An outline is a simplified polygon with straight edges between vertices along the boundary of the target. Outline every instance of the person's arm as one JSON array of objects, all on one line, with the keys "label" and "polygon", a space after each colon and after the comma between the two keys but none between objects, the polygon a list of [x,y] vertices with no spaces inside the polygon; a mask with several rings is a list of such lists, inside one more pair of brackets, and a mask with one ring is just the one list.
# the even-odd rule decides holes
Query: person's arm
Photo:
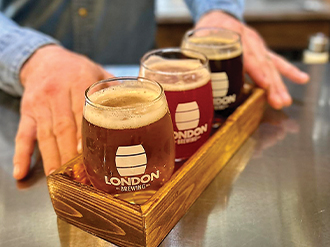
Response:
[{"label": "person's arm", "polygon": [[46,35],[29,28],[23,28],[17,25],[16,23],[9,19],[0,12],[0,89],[14,96],[21,96],[23,93],[23,87],[19,79],[19,75],[21,68],[28,58],[39,48],[45,45],[52,44],[58,44],[58,41]]},{"label": "person's arm", "polygon": [[46,175],[77,155],[78,144],[81,137],[81,131],[82,113],[84,101],[84,92],[92,83],[112,76],[97,64],[85,57],[70,51],[60,46],[57,41],[50,37],[28,28],[22,28],[0,13],[0,88],[10,94],[18,96],[22,95],[21,106],[21,115],[15,142],[15,152],[13,160],[14,166],[13,176],[17,179],[22,179],[28,174],[32,155],[37,140],[43,161],[44,170]]},{"label": "person's arm", "polygon": [[[218,5],[214,6],[214,10],[205,11],[199,18],[195,18],[196,23],[194,28],[211,27],[217,27],[232,30],[240,34],[243,47],[244,70],[251,77],[258,86],[267,90],[268,101],[271,106],[276,109],[291,105],[292,99],[281,77],[281,75],[288,77],[291,80],[296,83],[302,84],[309,81],[309,76],[290,63],[280,56],[269,50],[262,38],[257,32],[247,25],[240,21],[239,11],[235,13],[230,12],[226,9],[222,12],[221,7],[222,3],[226,3],[227,1],[223,1],[207,0]],[[198,2],[191,0],[187,0],[185,1]],[[233,5],[236,1],[232,1]]]},{"label": "person's arm", "polygon": [[81,137],[81,132],[82,114],[84,102],[84,93],[87,88],[95,82],[111,77],[103,68],[86,57],[72,52],[57,45],[45,45],[37,50],[25,63],[22,67],[20,73],[20,80],[24,88],[21,104],[21,115],[18,129],[16,137],[15,154],[13,159],[14,165],[14,172],[13,174],[16,179],[22,179],[28,174],[30,165],[31,156],[34,149],[35,142],[38,141],[38,146],[42,157],[45,174],[48,175],[53,171],[77,155],[78,144]]},{"label": "person's arm", "polygon": [[243,20],[244,4],[244,0],[190,0],[185,0],[186,3],[190,11],[193,18],[194,22],[197,22],[202,16],[208,12],[215,10],[220,10],[229,14],[242,21]]}]

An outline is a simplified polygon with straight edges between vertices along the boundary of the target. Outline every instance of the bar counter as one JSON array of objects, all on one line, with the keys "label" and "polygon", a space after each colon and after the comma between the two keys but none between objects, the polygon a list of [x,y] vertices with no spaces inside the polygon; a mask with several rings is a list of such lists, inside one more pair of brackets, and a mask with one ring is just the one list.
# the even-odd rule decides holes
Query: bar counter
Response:
[{"label": "bar counter", "polygon": [[[312,65],[296,64],[311,75],[311,83],[301,86],[285,81],[293,98],[293,105],[280,111],[267,108],[263,120],[257,129],[210,184],[188,211],[167,236],[160,246],[232,246],[258,247],[287,246],[330,246],[330,64],[322,65]],[[0,90],[0,242],[0,246],[113,246],[112,244],[85,232],[57,218],[51,203],[40,157],[35,155],[29,177],[22,181],[15,181],[12,176],[12,159],[14,152],[14,141],[19,119],[20,98],[13,98]],[[118,76],[136,72],[138,68],[134,65],[122,69],[114,67],[107,68]]]}]

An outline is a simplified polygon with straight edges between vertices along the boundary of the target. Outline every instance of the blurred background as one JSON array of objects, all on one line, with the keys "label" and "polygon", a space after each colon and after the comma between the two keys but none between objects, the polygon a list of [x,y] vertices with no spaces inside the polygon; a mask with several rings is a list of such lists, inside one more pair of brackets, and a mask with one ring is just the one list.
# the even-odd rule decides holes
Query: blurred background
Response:
[{"label": "blurred background", "polygon": [[[330,35],[330,0],[245,0],[245,12],[244,16],[245,22],[259,32],[266,42],[269,48],[273,50],[292,61],[302,61],[304,58],[304,50],[311,49],[315,49],[319,52],[323,52],[325,49],[328,54],[328,44],[315,45],[315,42],[328,42],[328,38]],[[179,46],[183,35],[185,31],[193,26],[192,20],[183,0],[157,0],[156,5],[156,14],[158,26],[157,37],[157,46],[162,47]],[[311,45],[310,37],[317,33],[322,33],[326,39],[325,41],[318,39]]]}]

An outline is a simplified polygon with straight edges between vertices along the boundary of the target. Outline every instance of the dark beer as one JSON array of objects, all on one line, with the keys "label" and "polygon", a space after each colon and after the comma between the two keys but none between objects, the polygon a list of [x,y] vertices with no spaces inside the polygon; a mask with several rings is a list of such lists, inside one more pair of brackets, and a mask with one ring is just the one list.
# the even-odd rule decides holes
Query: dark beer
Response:
[{"label": "dark beer", "polygon": [[174,131],[174,136],[176,147],[176,161],[188,158],[209,138],[212,127],[213,113],[212,88],[210,81],[210,73],[207,65],[203,66],[200,60],[186,56],[188,53],[183,54],[177,51],[171,53],[170,51],[162,56],[151,56],[143,60],[144,65],[141,66],[140,74],[148,78],[158,81],[163,86],[171,114]]},{"label": "dark beer", "polygon": [[239,56],[225,59],[210,58],[209,61],[210,67],[212,74],[211,76],[213,84],[216,81],[217,75],[222,73],[226,73],[229,82],[228,85],[228,89],[224,88],[218,88],[214,87],[213,92],[214,97],[213,101],[214,105],[214,109],[217,111],[221,111],[225,112],[227,108],[228,111],[236,109],[239,103],[239,98],[241,94],[243,87],[243,67],[242,54],[237,55]]},{"label": "dark beer", "polygon": [[174,167],[174,149],[173,130],[165,96],[146,87],[136,88],[131,81],[129,86],[118,85],[103,89],[89,96],[92,105],[85,104],[82,128],[84,165],[88,176],[94,187],[131,202],[139,204],[144,202],[164,184],[172,175]]},{"label": "dark beer", "polygon": [[196,50],[205,54],[208,58],[212,75],[213,101],[215,110],[223,114],[228,115],[227,112],[231,112],[238,106],[243,86],[243,67],[242,50],[238,34],[226,30],[211,28],[206,28],[187,32],[181,46],[183,47]]}]

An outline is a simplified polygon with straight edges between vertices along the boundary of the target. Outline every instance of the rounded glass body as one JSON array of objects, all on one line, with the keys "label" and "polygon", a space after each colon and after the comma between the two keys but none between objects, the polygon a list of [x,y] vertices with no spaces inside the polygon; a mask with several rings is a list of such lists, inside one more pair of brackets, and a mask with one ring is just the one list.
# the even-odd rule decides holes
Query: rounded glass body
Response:
[{"label": "rounded glass body", "polygon": [[215,111],[220,112],[232,111],[238,106],[243,87],[244,80],[243,77],[243,67],[242,46],[239,34],[232,31],[219,28],[213,28],[201,28],[187,31],[182,42],[182,48],[186,48],[198,51],[204,54],[208,57],[212,75],[213,101]]},{"label": "rounded glass body", "polygon": [[140,204],[144,202],[162,186],[173,175],[175,151],[172,123],[165,95],[161,86],[156,82],[140,77],[119,77],[97,82],[86,90],[83,114],[82,135],[84,166],[88,177],[94,187],[133,203]]},{"label": "rounded glass body", "polygon": [[176,160],[179,161],[189,158],[199,147],[203,145],[210,135],[213,115],[212,87],[210,81],[210,73],[207,58],[202,54],[198,52],[190,50],[177,48],[166,48],[152,51],[144,55],[141,61],[140,71],[140,75],[149,78],[158,82],[163,86],[171,114],[173,123],[176,154]]}]

